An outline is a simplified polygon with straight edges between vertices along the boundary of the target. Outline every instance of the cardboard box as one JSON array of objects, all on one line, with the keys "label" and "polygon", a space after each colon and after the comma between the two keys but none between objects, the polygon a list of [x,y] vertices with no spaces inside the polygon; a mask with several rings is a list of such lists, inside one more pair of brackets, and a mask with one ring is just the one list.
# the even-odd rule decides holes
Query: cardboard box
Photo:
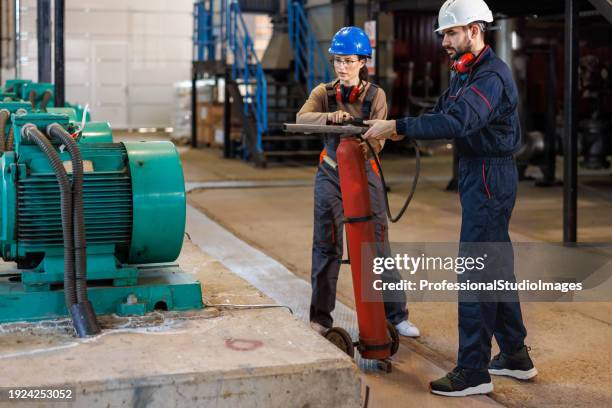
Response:
[{"label": "cardboard box", "polygon": [[214,130],[214,145],[217,146],[223,146],[224,144],[224,132],[223,128],[215,127]]},{"label": "cardboard box", "polygon": [[212,126],[200,124],[197,130],[197,137],[198,145],[203,146],[210,146],[214,141],[214,129]]},{"label": "cardboard box", "polygon": [[223,122],[224,114],[224,107],[222,104],[198,103],[197,108],[197,117],[199,124],[210,125],[214,126],[219,124]]},{"label": "cardboard box", "polygon": [[230,133],[230,140],[235,141],[241,141],[242,137],[242,129],[240,128],[236,128],[232,127]]}]

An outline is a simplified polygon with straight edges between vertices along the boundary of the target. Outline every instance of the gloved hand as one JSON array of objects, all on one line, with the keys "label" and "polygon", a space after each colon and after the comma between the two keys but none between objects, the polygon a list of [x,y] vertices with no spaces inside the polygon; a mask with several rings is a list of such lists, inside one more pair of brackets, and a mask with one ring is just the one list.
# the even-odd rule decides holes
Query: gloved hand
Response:
[{"label": "gloved hand", "polygon": [[329,123],[338,124],[342,124],[347,121],[354,119],[352,115],[351,115],[347,112],[340,110],[333,112],[329,112],[327,115],[327,122]]},{"label": "gloved hand", "polygon": [[396,120],[369,120],[363,122],[370,127],[363,137],[369,140],[373,140],[377,139],[379,140],[390,139],[394,141],[402,140],[405,136],[396,134]]}]

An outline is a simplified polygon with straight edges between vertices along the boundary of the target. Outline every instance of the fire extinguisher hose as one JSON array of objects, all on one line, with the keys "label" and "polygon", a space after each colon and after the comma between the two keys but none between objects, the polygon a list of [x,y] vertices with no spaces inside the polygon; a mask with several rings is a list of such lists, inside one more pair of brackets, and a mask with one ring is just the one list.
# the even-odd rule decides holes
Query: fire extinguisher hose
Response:
[{"label": "fire extinguisher hose", "polygon": [[359,135],[360,139],[365,142],[373,157],[380,176],[384,192],[384,198],[387,216],[392,223],[398,222],[402,217],[413,198],[417,187],[420,174],[420,168],[421,164],[419,147],[415,139],[409,139],[409,143],[415,148],[415,173],[409,193],[403,205],[397,215],[393,216],[390,209],[388,197],[388,191],[384,176],[383,170],[377,155],[372,146],[368,140]]}]

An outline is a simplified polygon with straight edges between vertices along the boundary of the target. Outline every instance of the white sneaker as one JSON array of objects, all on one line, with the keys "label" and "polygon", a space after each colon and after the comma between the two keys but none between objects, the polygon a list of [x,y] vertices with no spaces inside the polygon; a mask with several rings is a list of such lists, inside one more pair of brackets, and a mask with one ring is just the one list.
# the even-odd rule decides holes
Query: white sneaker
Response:
[{"label": "white sneaker", "polygon": [[420,332],[418,328],[411,322],[409,320],[405,320],[394,326],[396,329],[401,336],[410,337],[418,337],[420,336]]},{"label": "white sneaker", "polygon": [[324,335],[326,331],[329,329],[316,322],[312,321],[310,321],[310,327],[316,332],[321,335]]}]

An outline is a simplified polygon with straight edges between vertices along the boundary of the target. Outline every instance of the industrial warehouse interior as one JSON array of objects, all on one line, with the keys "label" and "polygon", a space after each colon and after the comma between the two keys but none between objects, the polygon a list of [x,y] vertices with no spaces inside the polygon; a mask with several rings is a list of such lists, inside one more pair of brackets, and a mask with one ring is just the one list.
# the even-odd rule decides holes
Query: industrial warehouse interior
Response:
[{"label": "industrial warehouse interior", "polygon": [[0,407],[371,407],[612,407],[612,3],[608,0],[77,0],[0,0]]}]

